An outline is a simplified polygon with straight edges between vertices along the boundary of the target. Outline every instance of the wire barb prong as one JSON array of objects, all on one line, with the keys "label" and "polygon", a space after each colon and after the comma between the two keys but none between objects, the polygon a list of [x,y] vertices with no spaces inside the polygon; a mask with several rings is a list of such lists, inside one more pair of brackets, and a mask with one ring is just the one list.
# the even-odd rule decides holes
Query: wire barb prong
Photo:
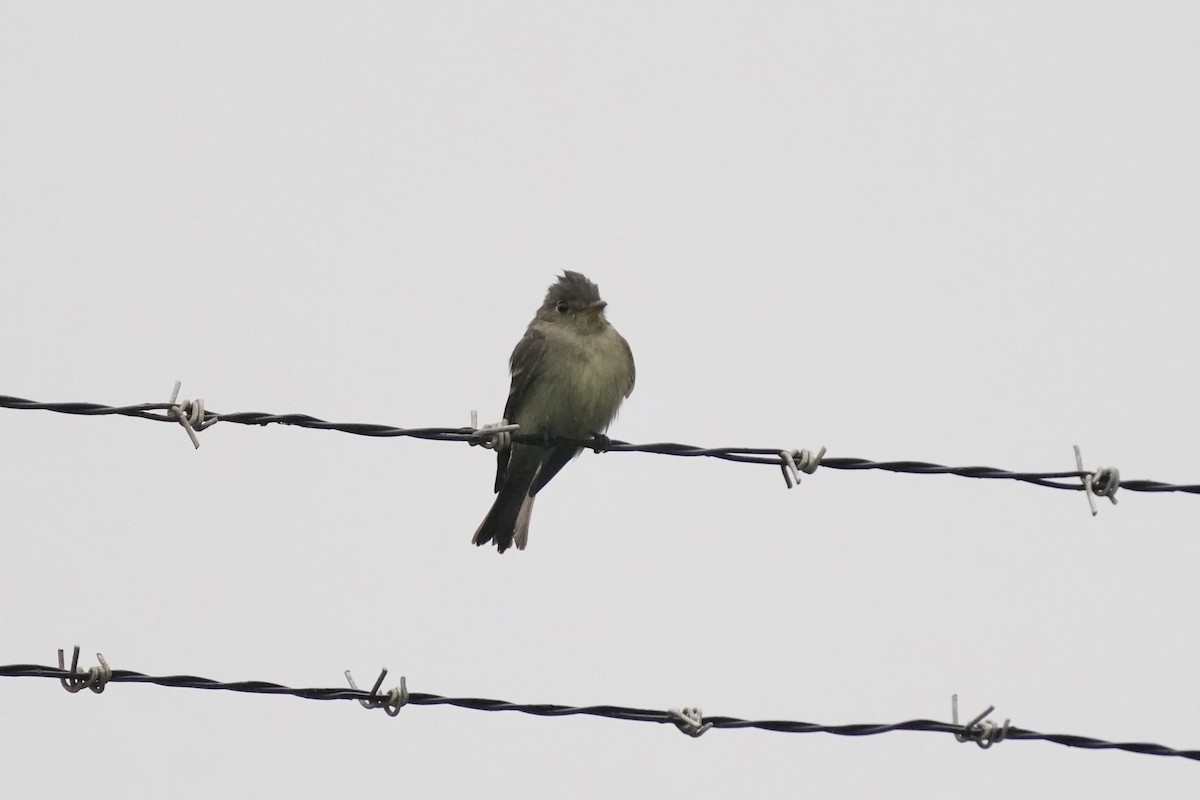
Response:
[{"label": "wire barb prong", "polygon": [[827,451],[823,445],[815,456],[809,450],[801,450],[781,451],[779,455],[781,460],[780,467],[788,489],[801,483],[800,473],[813,474]]},{"label": "wire barb prong", "polygon": [[471,427],[473,431],[473,438],[468,442],[472,446],[478,445],[488,449],[503,450],[511,447],[511,433],[519,430],[519,425],[509,423],[507,419],[502,419],[497,423],[482,426],[478,426],[478,416],[476,410],[471,410]]},{"label": "wire barb prong", "polygon": [[713,727],[713,723],[705,723],[701,708],[695,707],[687,707],[680,709],[672,708],[667,712],[678,729],[692,738],[697,738]]},{"label": "wire barb prong", "polygon": [[[993,705],[989,705],[986,709],[969,722],[962,726],[962,730],[955,732],[955,738],[961,743],[972,741],[982,749],[987,749],[1006,738],[1010,728],[1011,719],[1006,718],[1002,725],[998,725],[985,718],[996,709]],[[952,723],[953,727],[959,727],[958,706],[958,694],[952,694]]]},{"label": "wire barb prong", "polygon": [[[65,690],[71,693],[76,693],[86,688],[98,694],[103,692],[106,685],[112,676],[112,671],[102,654],[96,653],[100,665],[89,668],[86,673],[79,673],[78,666],[80,646],[74,646],[69,675],[60,679],[60,683]],[[66,671],[63,649],[58,649],[58,664],[60,670]]]},{"label": "wire barb prong", "polygon": [[[388,671],[385,666],[381,671],[369,694],[368,698],[357,700],[365,709],[381,708],[390,716],[395,717],[408,702],[409,698],[405,676],[401,677],[399,686],[392,689],[384,696],[378,694]],[[356,691],[361,691],[354,680],[350,670],[346,670],[344,674],[351,688]]]},{"label": "wire barb prong", "polygon": [[169,402],[170,411],[184,428],[195,449],[201,447],[196,433],[205,429],[216,423],[220,419],[215,415],[208,417],[204,409],[204,403],[203,399],[177,401],[181,386],[181,382],[176,380]]},{"label": "wire barb prong", "polygon": [[1094,518],[1098,513],[1094,498],[1098,496],[1107,497],[1113,505],[1117,505],[1116,493],[1120,486],[1120,477],[1119,470],[1114,467],[1103,467],[1093,472],[1089,472],[1084,468],[1080,448],[1077,444],[1073,446],[1077,468],[1080,473],[1085,473],[1081,478],[1091,513]]}]

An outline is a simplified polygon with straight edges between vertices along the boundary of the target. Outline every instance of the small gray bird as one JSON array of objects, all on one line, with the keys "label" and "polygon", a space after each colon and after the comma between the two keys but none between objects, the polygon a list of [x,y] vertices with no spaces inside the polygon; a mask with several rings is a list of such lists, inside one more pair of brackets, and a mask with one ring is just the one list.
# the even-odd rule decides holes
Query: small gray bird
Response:
[{"label": "small gray bird", "polygon": [[[566,271],[547,291],[545,299],[510,357],[511,386],[503,418],[520,426],[519,434],[546,434],[581,440],[605,433],[623,401],[634,390],[635,368],[629,344],[607,321],[597,285],[578,272]],[[514,443],[510,448],[499,450],[495,488],[498,497],[472,538],[476,546],[494,540],[501,554],[514,543],[518,549],[526,548],[532,507],[535,496],[582,448],[569,446],[544,446]]]}]

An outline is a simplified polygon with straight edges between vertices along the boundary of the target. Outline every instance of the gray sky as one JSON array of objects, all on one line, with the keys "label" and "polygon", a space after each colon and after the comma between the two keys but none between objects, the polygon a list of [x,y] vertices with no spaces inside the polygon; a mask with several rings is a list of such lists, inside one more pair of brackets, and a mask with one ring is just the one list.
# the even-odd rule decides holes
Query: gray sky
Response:
[{"label": "gray sky", "polygon": [[[1200,251],[1200,8],[1193,3],[216,4],[8,3],[0,13],[0,258],[4,271],[0,394],[120,404],[166,400],[174,380],[217,412],[270,411],[403,426],[456,426],[501,416],[509,352],[557,271],[576,268],[596,280],[637,357],[638,386],[610,433],[627,441],[829,449],[829,455],[1071,470],[1076,442],[1090,468],[1113,463],[1125,478],[1197,481],[1196,253]],[[468,541],[491,501],[492,454],[460,445],[217,424],[194,453],[181,429],[128,419],[0,410],[4,620],[0,663],[47,663],[72,643],[139,672],[336,687],[348,667],[365,684],[385,665],[417,691],[531,702],[703,707],[705,713],[832,724],[949,718],[949,697],[1035,730],[1200,748],[1196,571],[1200,541],[1197,497],[1124,493],[1093,520],[1082,495],[1004,482],[822,470],[789,492],[774,468],[640,454],[584,454],[540,497],[527,551],[499,556]],[[113,796],[466,797],[760,796],[1192,797],[1200,764],[1017,740],[985,752],[947,736],[906,732],[858,739],[719,730],[693,741],[666,725],[410,707],[394,719],[356,705],[126,685],[70,696],[51,681],[2,679],[6,785],[22,797]]]}]

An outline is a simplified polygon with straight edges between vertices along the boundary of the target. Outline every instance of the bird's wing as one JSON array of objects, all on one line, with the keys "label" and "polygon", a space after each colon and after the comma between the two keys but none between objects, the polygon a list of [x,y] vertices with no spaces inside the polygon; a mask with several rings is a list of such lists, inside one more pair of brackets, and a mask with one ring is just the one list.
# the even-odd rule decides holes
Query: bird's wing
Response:
[{"label": "bird's wing", "polygon": [[545,335],[540,331],[530,327],[516,346],[510,358],[511,385],[503,417],[510,422],[514,420],[521,409],[530,388],[542,372],[544,350],[546,341]]},{"label": "bird's wing", "polygon": [[559,446],[548,451],[528,492],[529,496],[534,496],[567,464],[577,455],[581,452],[581,448]]},{"label": "bird's wing", "polygon": [[618,334],[620,341],[629,360],[630,374],[630,378],[628,387],[623,396],[627,398],[632,394],[636,380],[636,367],[631,349],[626,339]]},{"label": "bird's wing", "polygon": [[[509,423],[513,423],[525,401],[530,387],[540,374],[545,343],[545,336],[540,331],[530,328],[517,344],[510,358],[511,385],[503,416]],[[504,482],[510,456],[510,449],[497,450],[497,470],[494,491],[498,493]]]}]

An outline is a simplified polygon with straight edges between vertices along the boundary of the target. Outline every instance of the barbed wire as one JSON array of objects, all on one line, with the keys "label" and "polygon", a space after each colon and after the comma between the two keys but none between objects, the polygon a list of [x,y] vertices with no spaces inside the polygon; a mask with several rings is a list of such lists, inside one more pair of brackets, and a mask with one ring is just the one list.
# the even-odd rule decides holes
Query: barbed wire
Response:
[{"label": "barbed wire", "polygon": [[1086,736],[1043,733],[1010,725],[1007,719],[1002,726],[985,719],[995,708],[991,707],[963,725],[957,722],[957,695],[953,701],[953,723],[919,719],[889,724],[853,724],[829,725],[787,720],[749,720],[728,716],[704,716],[699,708],[659,710],[613,705],[570,706],[544,703],[530,704],[471,697],[448,697],[422,692],[409,692],[404,677],[399,688],[382,695],[378,693],[388,671],[382,670],[371,691],[358,689],[349,672],[345,672],[350,688],[296,688],[260,680],[225,682],[189,675],[152,676],[129,670],[113,670],[99,653],[100,666],[83,671],[78,670],[79,648],[75,647],[70,669],[64,663],[63,651],[59,649],[59,668],[32,664],[0,665],[0,677],[27,677],[57,679],[72,694],[86,688],[100,694],[109,683],[140,683],[169,687],[256,694],[283,695],[312,700],[355,700],[369,708],[382,708],[395,717],[405,705],[434,706],[445,705],[480,711],[510,711],[541,717],[592,716],[620,720],[674,725],[688,736],[698,737],[710,729],[754,729],[783,733],[819,733],[855,737],[905,731],[953,734],[959,742],[974,742],[984,750],[1004,740],[1045,741],[1069,747],[1098,750],[1111,750],[1200,761],[1200,750],[1181,750],[1157,744],[1138,742],[1114,742]]},{"label": "barbed wire", "polygon": [[[920,475],[949,475],[988,480],[1011,480],[1060,490],[1085,491],[1089,495],[1108,496],[1114,504],[1117,487],[1133,492],[1200,494],[1200,484],[1178,484],[1146,479],[1125,480],[1111,467],[1091,472],[1082,468],[1082,460],[1077,460],[1078,469],[1052,472],[1021,472],[985,466],[950,466],[915,460],[876,461],[853,457],[824,457],[824,448],[814,459],[809,452],[791,449],[748,447],[704,447],[668,442],[637,444],[600,437],[583,441],[548,435],[511,433],[511,441],[543,445],[566,444],[604,452],[636,452],[685,457],[709,457],[734,462],[770,465],[781,469],[789,488],[800,479],[793,457],[804,465],[798,471],[810,472],[819,466],[831,469],[856,471],[871,470]],[[117,415],[183,425],[198,448],[195,432],[219,422],[254,426],[281,425],[320,430],[330,430],[367,437],[404,437],[435,441],[464,442],[473,445],[490,445],[496,432],[493,426],[403,428],[377,423],[330,422],[305,414],[282,414],[259,412],[240,412],[221,414],[204,409],[203,401],[176,401],[174,393],[170,402],[115,406],[83,402],[41,402],[0,394],[0,408],[19,410],[42,410],[72,415],[95,416]]]}]

